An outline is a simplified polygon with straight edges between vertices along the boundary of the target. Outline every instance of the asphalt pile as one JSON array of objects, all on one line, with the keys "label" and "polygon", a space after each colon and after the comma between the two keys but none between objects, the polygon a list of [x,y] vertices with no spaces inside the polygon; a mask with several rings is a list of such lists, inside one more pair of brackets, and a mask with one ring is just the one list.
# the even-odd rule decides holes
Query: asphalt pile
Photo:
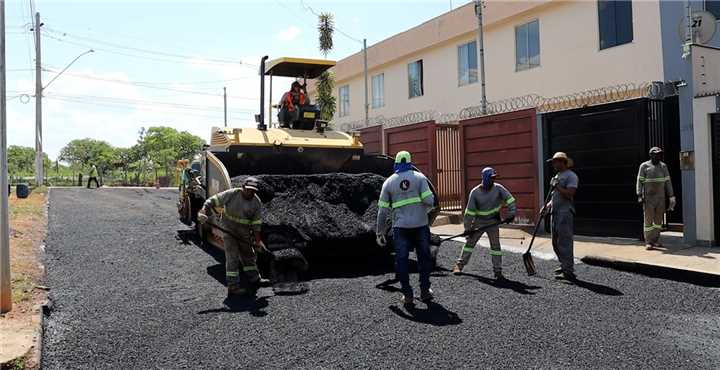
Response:
[{"label": "asphalt pile", "polygon": [[[377,213],[377,202],[385,177],[373,174],[341,174],[293,175],[266,175],[256,176],[259,181],[258,195],[263,203],[263,228],[276,231],[294,231],[305,241],[315,243],[359,240],[374,237]],[[233,186],[240,186],[245,176],[240,176],[232,179]]]}]

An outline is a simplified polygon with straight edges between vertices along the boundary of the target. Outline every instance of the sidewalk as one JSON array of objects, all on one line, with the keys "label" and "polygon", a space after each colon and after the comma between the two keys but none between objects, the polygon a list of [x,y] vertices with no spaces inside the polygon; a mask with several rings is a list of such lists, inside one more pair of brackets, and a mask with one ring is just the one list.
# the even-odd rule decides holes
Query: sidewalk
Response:
[{"label": "sidewalk", "polygon": [[[589,264],[606,266],[624,270],[641,271],[654,270],[653,275],[662,276],[670,274],[685,273],[695,274],[720,280],[720,248],[690,247],[682,244],[682,238],[680,233],[664,232],[661,237],[662,249],[647,251],[641,241],[637,240],[618,238],[607,238],[576,236],[574,246],[575,258]],[[524,253],[533,235],[520,229],[506,228],[501,228],[501,242],[504,250],[515,253]],[[532,251],[533,256],[544,259],[556,259],[549,235],[538,235],[535,240]],[[453,235],[463,232],[463,226],[459,224],[449,224],[432,227],[432,232],[439,234]],[[488,239],[484,236],[477,245],[489,248]],[[460,242],[465,242],[464,238],[456,238]],[[515,239],[524,237],[524,240]]]}]

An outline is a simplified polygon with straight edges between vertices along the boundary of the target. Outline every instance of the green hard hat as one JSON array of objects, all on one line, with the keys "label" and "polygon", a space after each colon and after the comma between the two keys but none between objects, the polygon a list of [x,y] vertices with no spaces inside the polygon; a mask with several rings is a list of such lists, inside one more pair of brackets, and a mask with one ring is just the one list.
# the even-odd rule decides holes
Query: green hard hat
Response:
[{"label": "green hard hat", "polygon": [[396,164],[405,163],[411,163],[411,154],[407,151],[401,151],[396,154],[395,161]]}]

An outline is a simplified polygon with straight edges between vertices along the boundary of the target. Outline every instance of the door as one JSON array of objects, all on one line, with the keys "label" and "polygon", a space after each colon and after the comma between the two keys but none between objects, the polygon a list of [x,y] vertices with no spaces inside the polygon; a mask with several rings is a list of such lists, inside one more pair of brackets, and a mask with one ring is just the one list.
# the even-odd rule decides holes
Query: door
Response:
[{"label": "door", "polygon": [[712,154],[712,159],[711,157],[713,176],[713,184],[714,220],[714,229],[715,233],[714,238],[714,244],[720,243],[720,113],[716,113],[711,116]]}]

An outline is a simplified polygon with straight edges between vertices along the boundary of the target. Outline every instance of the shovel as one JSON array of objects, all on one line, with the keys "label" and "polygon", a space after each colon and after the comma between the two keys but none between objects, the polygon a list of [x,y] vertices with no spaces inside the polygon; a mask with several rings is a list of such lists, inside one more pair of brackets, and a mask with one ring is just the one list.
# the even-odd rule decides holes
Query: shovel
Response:
[{"label": "shovel", "polygon": [[528,247],[526,251],[522,256],[523,262],[525,266],[528,276],[532,276],[536,274],[536,270],[534,262],[531,253],[531,249],[533,244],[540,225],[546,212],[547,205],[551,197],[554,192],[554,185],[545,199],[544,204],[539,214],[538,219],[534,228],[533,234],[530,242]]},{"label": "shovel", "polygon": [[[212,227],[214,227],[223,232],[233,237],[238,240],[242,239],[235,233],[226,229],[215,224],[212,224]],[[275,259],[273,253],[269,250],[268,250],[266,246],[262,245],[261,244],[261,249],[263,253],[268,255],[271,259]],[[255,244],[254,241],[253,244]]]},{"label": "shovel", "polygon": [[511,222],[510,218],[505,220],[499,221],[492,224],[487,225],[469,230],[465,231],[462,233],[456,235],[450,236],[440,239],[440,243],[460,237],[468,236],[477,232],[483,231],[490,228],[498,226],[502,224]]}]

